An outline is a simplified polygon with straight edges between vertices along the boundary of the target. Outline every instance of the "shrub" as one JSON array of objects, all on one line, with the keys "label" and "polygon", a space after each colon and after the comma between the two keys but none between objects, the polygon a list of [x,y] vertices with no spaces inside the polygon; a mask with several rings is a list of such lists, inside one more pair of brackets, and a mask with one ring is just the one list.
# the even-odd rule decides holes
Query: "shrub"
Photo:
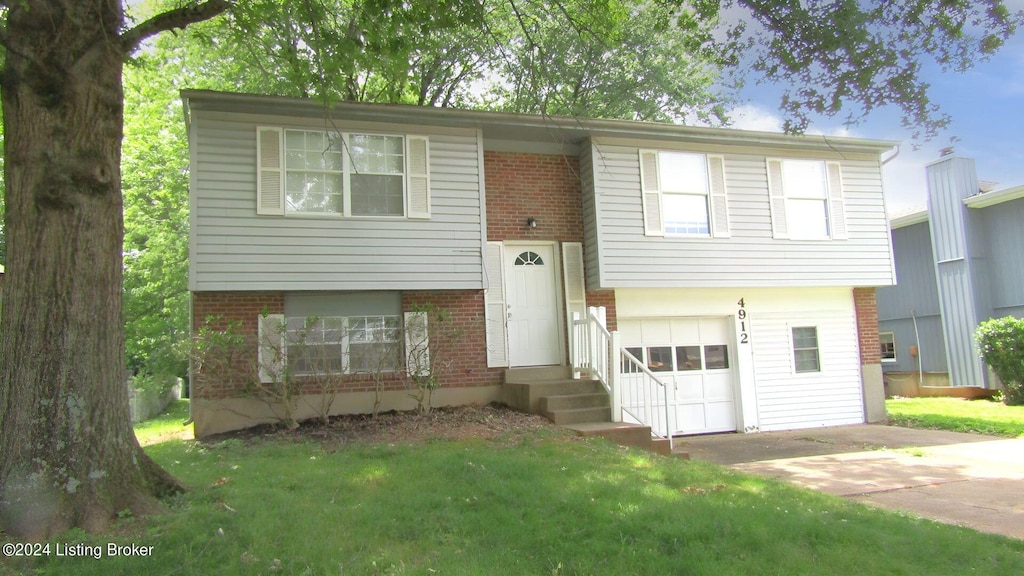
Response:
[{"label": "shrub", "polygon": [[1002,382],[1005,388],[1003,399],[1006,405],[1024,405],[1024,320],[1008,316],[1003,318],[986,320],[979,325],[975,333],[975,338],[982,356]]}]

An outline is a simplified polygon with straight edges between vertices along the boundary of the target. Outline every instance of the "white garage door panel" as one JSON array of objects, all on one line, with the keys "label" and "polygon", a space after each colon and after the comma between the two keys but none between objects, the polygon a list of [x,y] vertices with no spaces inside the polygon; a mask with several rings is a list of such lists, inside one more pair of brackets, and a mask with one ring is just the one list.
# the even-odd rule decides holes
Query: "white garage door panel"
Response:
[{"label": "white garage door panel", "polygon": [[[670,349],[671,354],[658,356],[659,360],[667,360],[668,371],[655,372],[662,381],[674,385],[675,393],[673,399],[676,434],[693,434],[732,431],[737,429],[733,351],[730,320],[726,318],[678,318],[619,319],[619,329],[626,347],[644,349],[642,354],[648,355],[651,348]],[[729,368],[707,368],[708,351],[705,346],[727,346]],[[685,363],[678,347],[693,347],[686,351]],[[645,356],[642,360],[652,360]]]}]

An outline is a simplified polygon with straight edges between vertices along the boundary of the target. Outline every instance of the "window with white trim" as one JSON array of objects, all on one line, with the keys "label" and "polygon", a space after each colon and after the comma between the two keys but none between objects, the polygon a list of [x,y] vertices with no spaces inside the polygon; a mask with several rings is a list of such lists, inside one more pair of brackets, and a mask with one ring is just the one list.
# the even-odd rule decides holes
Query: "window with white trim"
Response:
[{"label": "window with white trim", "polygon": [[821,372],[820,365],[819,347],[817,327],[812,326],[808,327],[792,327],[792,342],[794,357],[794,371],[797,373],[814,372]]},{"label": "window with white trim", "polygon": [[818,160],[796,159],[769,159],[767,163],[773,237],[804,240],[846,239],[847,235],[840,163]]},{"label": "window with white trim", "polygon": [[355,217],[430,218],[428,139],[422,136],[349,133],[258,126],[257,149],[258,173],[257,186],[257,213],[263,215],[329,215]]},{"label": "window with white trim", "polygon": [[645,232],[649,236],[729,237],[728,205],[725,187],[724,160],[722,156],[709,156],[704,154],[673,151],[640,150],[641,191]]},{"label": "window with white trim", "polygon": [[390,371],[402,368],[402,342],[401,318],[397,316],[354,316],[350,317],[289,317],[285,319],[284,354],[293,375],[323,375],[327,374]]},{"label": "window with white trim", "polygon": [[879,338],[881,357],[881,362],[897,362],[894,332],[879,332]]}]

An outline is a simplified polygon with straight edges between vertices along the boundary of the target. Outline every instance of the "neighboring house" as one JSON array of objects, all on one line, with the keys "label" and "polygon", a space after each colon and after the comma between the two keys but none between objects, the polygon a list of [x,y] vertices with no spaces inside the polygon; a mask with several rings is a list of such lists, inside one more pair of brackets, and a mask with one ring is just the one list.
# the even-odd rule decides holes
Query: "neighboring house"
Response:
[{"label": "neighboring house", "polygon": [[928,209],[891,220],[891,226],[898,285],[877,290],[883,368],[889,395],[954,394],[949,388],[990,388],[995,385],[978,353],[973,334],[979,323],[991,317],[1024,316],[1024,185],[997,191],[981,192],[973,160],[949,155],[927,165]]},{"label": "neighboring house", "polygon": [[[406,106],[341,103],[328,110],[316,101],[197,91],[183,92],[191,153],[190,272],[194,327],[236,320],[253,342],[266,320],[293,328],[316,316],[324,349],[346,375],[331,408],[334,413],[370,412],[374,385],[354,358],[409,319],[423,303],[447,309],[463,334],[434,405],[500,402],[505,373],[523,367],[568,364],[572,315],[590,306],[605,307],[608,328],[620,332],[621,344],[673,387],[678,414],[676,433],[775,430],[876,421],[885,418],[874,289],[895,282],[883,197],[880,156],[894,147],[892,142],[818,136],[795,137],[778,134],[621,121],[562,118]],[[242,427],[268,418],[267,409],[209,373],[192,378],[196,436]],[[408,409],[414,405],[395,379],[386,383],[381,409]]]}]

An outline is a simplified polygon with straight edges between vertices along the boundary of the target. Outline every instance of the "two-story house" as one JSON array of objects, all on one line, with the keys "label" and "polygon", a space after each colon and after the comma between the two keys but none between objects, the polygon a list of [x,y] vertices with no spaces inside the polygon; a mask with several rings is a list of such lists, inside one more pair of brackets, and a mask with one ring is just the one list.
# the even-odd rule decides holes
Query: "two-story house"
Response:
[{"label": "two-story house", "polygon": [[[524,367],[568,365],[573,316],[592,306],[605,307],[608,328],[619,333],[623,347],[673,389],[677,413],[675,433],[774,430],[875,421],[885,417],[874,288],[894,284],[894,269],[882,191],[881,156],[895,146],[892,142],[819,136],[800,136],[625,121],[550,117],[405,106],[341,103],[327,109],[316,101],[198,91],[183,92],[191,153],[190,270],[194,329],[234,321],[254,342],[267,318],[290,329],[319,321],[317,345],[347,377],[334,390],[333,413],[370,412],[375,392],[355,354],[381,344],[425,303],[447,310],[462,334],[433,405],[499,402],[506,371]],[[249,425],[269,418],[269,409],[207,372],[192,377],[193,415],[198,436]],[[397,380],[386,385],[381,409],[410,409],[411,401]],[[403,358],[393,357],[394,371],[405,370]]]}]

